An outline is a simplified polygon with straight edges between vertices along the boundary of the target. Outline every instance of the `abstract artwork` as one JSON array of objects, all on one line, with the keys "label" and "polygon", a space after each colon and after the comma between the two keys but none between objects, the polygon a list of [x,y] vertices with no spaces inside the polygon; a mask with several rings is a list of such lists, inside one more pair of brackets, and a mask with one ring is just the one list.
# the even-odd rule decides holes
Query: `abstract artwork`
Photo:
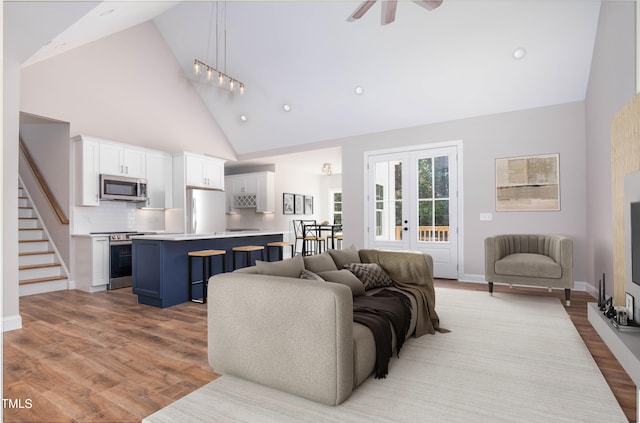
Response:
[{"label": "abstract artwork", "polygon": [[537,211],[560,210],[559,161],[559,154],[550,154],[496,159],[495,167],[496,189],[496,211]]}]

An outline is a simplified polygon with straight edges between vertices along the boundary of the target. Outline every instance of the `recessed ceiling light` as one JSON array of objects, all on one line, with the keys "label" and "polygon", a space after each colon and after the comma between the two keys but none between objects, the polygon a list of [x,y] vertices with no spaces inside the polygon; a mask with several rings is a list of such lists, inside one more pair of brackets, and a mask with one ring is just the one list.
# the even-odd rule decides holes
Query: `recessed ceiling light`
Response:
[{"label": "recessed ceiling light", "polygon": [[526,49],[522,47],[519,47],[515,49],[512,54],[513,59],[518,60],[519,60],[523,59],[526,55]]},{"label": "recessed ceiling light", "polygon": [[285,112],[289,112],[291,110],[291,106],[288,104],[284,104],[282,107]]},{"label": "recessed ceiling light", "polygon": [[354,90],[354,92],[358,95],[362,95],[364,92],[364,90],[362,86],[356,86]]},{"label": "recessed ceiling light", "polygon": [[247,120],[247,116],[245,114],[241,114],[243,115],[240,115],[240,119],[242,122],[246,122]]}]

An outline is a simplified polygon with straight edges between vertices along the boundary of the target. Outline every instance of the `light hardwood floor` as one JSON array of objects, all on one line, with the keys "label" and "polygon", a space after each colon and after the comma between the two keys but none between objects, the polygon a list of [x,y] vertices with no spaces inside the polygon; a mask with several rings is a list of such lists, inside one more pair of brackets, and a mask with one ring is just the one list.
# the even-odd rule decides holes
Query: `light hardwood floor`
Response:
[{"label": "light hardwood floor", "polygon": [[[20,298],[20,310],[23,320],[23,329],[4,333],[4,398],[13,400],[24,408],[4,408],[4,422],[135,422],[217,378],[207,363],[206,305],[187,303],[164,309],[138,305],[129,288],[93,294],[76,291],[62,291]],[[572,306],[566,309],[600,368],[630,421],[635,419],[635,386],[587,321],[586,304],[595,300],[585,293],[573,292]],[[548,293],[544,290],[506,287],[497,284],[494,291],[532,295],[550,295],[562,300],[563,292]],[[459,289],[486,290],[486,285],[437,280],[436,286]]]}]

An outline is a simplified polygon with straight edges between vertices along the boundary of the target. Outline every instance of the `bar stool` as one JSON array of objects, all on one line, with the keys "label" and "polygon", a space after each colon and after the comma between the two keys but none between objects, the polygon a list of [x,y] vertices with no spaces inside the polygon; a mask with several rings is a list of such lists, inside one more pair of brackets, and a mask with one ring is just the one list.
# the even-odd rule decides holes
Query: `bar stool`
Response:
[{"label": "bar stool", "polygon": [[264,260],[264,246],[247,245],[245,246],[241,246],[233,247],[232,250],[233,270],[237,270],[237,261],[236,257],[237,253],[246,253],[246,267],[251,266],[251,253],[255,251],[261,251],[261,260]]},{"label": "bar stool", "polygon": [[280,260],[284,260],[284,247],[286,246],[290,246],[291,248],[291,256],[292,258],[295,254],[295,250],[294,252],[295,247],[294,243],[290,242],[271,242],[267,244],[267,261],[271,261],[270,256],[270,248],[273,247],[277,247],[279,250],[279,254]]},{"label": "bar stool", "polygon": [[[202,303],[207,303],[207,286],[209,277],[213,276],[213,265],[212,260],[214,256],[222,256],[222,273],[226,272],[226,250],[200,250],[198,251],[194,251],[188,252],[188,271],[189,293],[189,300],[193,302]],[[193,258],[202,258],[202,280],[198,281],[193,281],[192,262]],[[193,286],[202,284],[202,299],[193,299]]]}]

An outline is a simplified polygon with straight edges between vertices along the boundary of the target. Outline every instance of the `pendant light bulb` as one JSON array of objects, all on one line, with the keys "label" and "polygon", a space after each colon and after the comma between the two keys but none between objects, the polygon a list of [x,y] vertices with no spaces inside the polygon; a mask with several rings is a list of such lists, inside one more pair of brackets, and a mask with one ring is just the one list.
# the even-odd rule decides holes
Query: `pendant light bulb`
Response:
[{"label": "pendant light bulb", "polygon": [[198,60],[195,60],[194,63],[194,72],[196,75],[200,75],[200,66]]},{"label": "pendant light bulb", "polygon": [[221,72],[219,72],[218,77],[218,81],[220,86],[224,85],[223,84],[223,80],[224,82],[223,76]]},{"label": "pendant light bulb", "polygon": [[240,91],[240,94],[243,95],[244,93],[244,84],[240,83],[239,87]]},{"label": "pendant light bulb", "polygon": [[207,79],[209,82],[212,78],[213,71],[212,68],[208,67],[207,70]]},{"label": "pendant light bulb", "polygon": [[229,86],[231,91],[235,90],[234,89],[234,81],[235,80],[231,79],[230,80]]}]

